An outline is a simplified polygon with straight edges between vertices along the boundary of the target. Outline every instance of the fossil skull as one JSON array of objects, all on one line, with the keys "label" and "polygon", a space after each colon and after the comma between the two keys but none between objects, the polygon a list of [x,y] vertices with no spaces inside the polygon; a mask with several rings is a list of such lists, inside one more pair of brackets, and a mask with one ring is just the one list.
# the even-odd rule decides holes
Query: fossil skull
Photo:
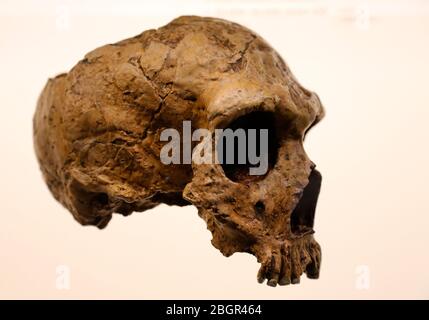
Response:
[{"label": "fossil skull", "polygon": [[[261,265],[258,275],[260,283],[266,279],[269,285],[298,283],[303,271],[310,278],[318,278],[321,257],[320,248],[313,236],[313,220],[321,179],[303,148],[305,133],[323,117],[324,111],[317,95],[303,88],[293,76],[281,57],[259,36],[240,25],[219,19],[190,16],[177,18],[162,28],[147,31],[135,37],[101,47],[89,53],[69,72],[49,80],[40,96],[34,118],[34,139],[36,153],[46,182],[53,195],[70,211],[79,223],[104,228],[114,213],[127,215],[135,211],[143,211],[162,203],[181,206],[194,204],[213,235],[212,244],[227,256],[237,252],[247,252],[256,256]],[[181,128],[184,120],[190,120],[193,128],[205,128],[211,132],[219,128],[265,128],[270,130],[269,170],[264,176],[250,176],[242,166],[214,164],[163,164],[159,157],[163,144],[159,136],[165,128]]]}]

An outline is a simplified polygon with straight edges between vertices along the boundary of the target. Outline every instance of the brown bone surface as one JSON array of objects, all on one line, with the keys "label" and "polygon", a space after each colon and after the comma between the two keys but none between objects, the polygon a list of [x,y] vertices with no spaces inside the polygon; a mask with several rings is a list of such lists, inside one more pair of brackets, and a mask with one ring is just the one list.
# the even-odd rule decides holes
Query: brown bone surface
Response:
[{"label": "brown bone surface", "polygon": [[[240,25],[219,19],[188,16],[178,18],[161,28],[146,31],[135,37],[101,47],[89,53],[69,72],[49,80],[40,96],[34,118],[34,140],[36,153],[46,182],[54,197],[68,209],[79,223],[105,228],[114,213],[127,214],[152,208],[161,203],[172,205],[195,205],[213,235],[212,244],[227,256],[239,251],[253,254],[262,265],[258,274],[258,281],[268,280],[269,285],[297,283],[304,272],[311,278],[318,278],[321,256],[320,247],[313,237],[313,221],[321,177],[304,151],[303,140],[307,131],[323,117],[324,111],[317,95],[303,88],[296,80],[283,60],[261,37]],[[167,128],[174,128],[181,132],[183,120],[190,120],[193,128],[205,128],[212,132],[219,128],[269,128],[270,132],[270,164],[268,173],[262,177],[251,176],[237,166],[215,164],[188,164],[164,165],[160,160],[160,152],[165,143],[160,141],[160,133]]]}]

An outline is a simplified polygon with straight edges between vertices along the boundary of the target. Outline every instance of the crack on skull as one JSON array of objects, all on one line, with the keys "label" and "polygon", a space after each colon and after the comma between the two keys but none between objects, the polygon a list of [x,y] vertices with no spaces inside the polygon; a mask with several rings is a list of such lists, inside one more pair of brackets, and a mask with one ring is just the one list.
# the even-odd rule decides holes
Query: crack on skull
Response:
[{"label": "crack on skull", "polygon": [[252,34],[252,39],[245,44],[243,49],[235,53],[234,54],[231,58],[238,54],[241,56],[235,61],[234,62],[230,62],[226,71],[226,72],[231,71],[236,72],[242,69],[244,64],[244,59],[247,52],[252,43],[256,40],[256,36]]}]

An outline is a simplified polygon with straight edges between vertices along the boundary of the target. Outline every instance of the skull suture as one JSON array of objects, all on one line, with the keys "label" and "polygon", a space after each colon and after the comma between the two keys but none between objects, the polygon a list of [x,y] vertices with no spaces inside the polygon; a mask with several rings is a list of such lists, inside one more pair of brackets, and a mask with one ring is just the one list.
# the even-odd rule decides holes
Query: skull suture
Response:
[{"label": "skull suture", "polygon": [[[266,280],[269,285],[298,283],[303,271],[310,278],[318,278],[321,257],[320,248],[313,236],[313,220],[321,179],[303,148],[303,139],[308,130],[323,117],[324,111],[317,95],[301,87],[282,59],[266,42],[253,32],[237,24],[218,19],[193,17],[179,17],[162,28],[147,31],[135,37],[93,50],[69,72],[49,80],[40,97],[34,119],[34,139],[36,153],[46,182],[56,199],[69,209],[79,223],[104,228],[114,213],[127,215],[135,211],[143,211],[162,203],[181,206],[194,204],[213,235],[212,244],[228,257],[237,251],[254,254],[262,265],[258,274],[259,282]],[[269,156],[269,171],[263,176],[250,176],[245,165],[197,164],[164,165],[158,157],[165,142],[160,141],[160,133],[167,128],[181,129],[184,120],[190,120],[193,128],[206,128],[212,132],[218,128],[266,128],[270,130]]]}]

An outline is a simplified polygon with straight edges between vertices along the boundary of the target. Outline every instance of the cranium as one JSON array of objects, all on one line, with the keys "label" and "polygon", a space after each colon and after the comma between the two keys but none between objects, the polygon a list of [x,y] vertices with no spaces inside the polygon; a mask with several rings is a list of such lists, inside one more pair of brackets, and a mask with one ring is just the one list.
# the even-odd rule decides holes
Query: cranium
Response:
[{"label": "cranium", "polygon": [[[303,88],[293,76],[281,57],[259,36],[240,25],[219,19],[192,17],[179,17],[162,28],[147,31],[135,37],[96,49],[88,54],[69,72],[49,80],[40,96],[34,119],[34,135],[35,149],[44,177],[51,192],[72,214],[79,223],[104,228],[115,212],[125,215],[151,208],[161,203],[172,205],[195,205],[213,235],[212,244],[227,256],[239,251],[253,254],[262,265],[258,274],[258,281],[266,281],[270,286],[298,283],[303,271],[310,278],[318,278],[321,256],[320,248],[313,236],[313,221],[321,178],[303,149],[304,134],[323,117],[324,111],[317,95]],[[206,128],[211,132],[218,128],[265,128],[270,130],[269,171],[263,176],[248,176],[242,166],[224,165],[218,163],[166,165],[159,160],[160,151],[165,142],[160,141],[160,133],[167,128],[181,129],[184,120],[190,120],[193,128]]]}]

